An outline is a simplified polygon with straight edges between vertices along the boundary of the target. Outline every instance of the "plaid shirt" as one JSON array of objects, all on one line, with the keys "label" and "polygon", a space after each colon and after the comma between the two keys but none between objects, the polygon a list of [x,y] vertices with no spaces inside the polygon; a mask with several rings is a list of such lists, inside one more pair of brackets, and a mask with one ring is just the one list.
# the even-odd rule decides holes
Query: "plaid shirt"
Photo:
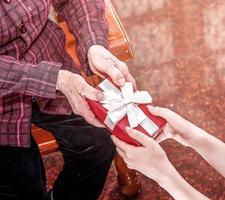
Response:
[{"label": "plaid shirt", "polygon": [[[65,37],[59,26],[48,18],[50,7],[50,0],[0,0],[0,145],[9,145],[14,146],[29,147],[30,143],[30,124],[32,109],[32,98],[35,98],[42,112],[53,114],[71,114],[72,110],[65,96],[56,91],[56,83],[59,70],[62,69],[69,70],[78,73],[74,62],[64,49]],[[51,0],[56,11],[67,23],[69,29],[77,39],[77,54],[86,73],[90,73],[86,56],[88,48],[92,45],[97,44],[107,47],[107,41],[108,29],[104,17],[104,4],[103,0]]]}]

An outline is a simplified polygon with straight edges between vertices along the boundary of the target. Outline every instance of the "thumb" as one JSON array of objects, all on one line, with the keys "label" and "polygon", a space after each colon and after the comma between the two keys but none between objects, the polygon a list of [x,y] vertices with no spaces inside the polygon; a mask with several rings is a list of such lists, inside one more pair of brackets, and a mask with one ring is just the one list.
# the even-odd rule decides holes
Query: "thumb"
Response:
[{"label": "thumb", "polygon": [[151,138],[147,136],[143,133],[134,129],[133,129],[129,127],[126,128],[127,131],[129,136],[134,139],[138,142],[143,146],[145,146],[143,147],[150,145],[148,144],[153,144],[151,143],[155,141]]},{"label": "thumb", "polygon": [[105,62],[106,62],[106,66],[105,70],[106,74],[110,77],[117,86],[123,86],[125,83],[125,78],[123,74],[120,69],[117,68],[117,60],[112,58],[107,58]]},{"label": "thumb", "polygon": [[91,86],[82,78],[76,83],[76,88],[77,92],[83,96],[84,96],[92,100],[102,101],[104,99],[104,95],[101,91],[96,89]]},{"label": "thumb", "polygon": [[155,138],[154,138],[157,143],[159,143],[167,139],[168,138],[163,131],[162,133],[161,133]]},{"label": "thumb", "polygon": [[167,111],[168,113],[167,109],[160,107],[156,107],[149,105],[147,106],[150,113],[156,116],[163,117],[161,118],[166,118],[167,114],[168,115]]}]

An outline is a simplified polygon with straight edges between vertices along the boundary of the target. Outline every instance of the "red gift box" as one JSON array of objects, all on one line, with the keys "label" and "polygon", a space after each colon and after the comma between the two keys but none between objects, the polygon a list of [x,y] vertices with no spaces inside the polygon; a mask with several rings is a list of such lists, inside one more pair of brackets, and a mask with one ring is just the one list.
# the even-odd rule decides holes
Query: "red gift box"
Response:
[{"label": "red gift box", "polygon": [[[125,88],[119,88],[114,85],[109,79],[106,79],[96,87],[101,90],[106,94],[106,89],[108,96],[113,96],[112,102],[108,100],[108,104],[104,104],[105,102],[101,102],[87,99],[89,105],[93,112],[96,116],[102,123],[106,125],[107,129],[114,135],[124,141],[128,143],[137,146],[141,146],[138,142],[133,139],[127,134],[126,127],[130,125],[128,118],[130,119],[133,113],[133,118],[138,117],[134,121],[134,123],[144,116],[144,120],[134,128],[138,130],[150,137],[155,138],[159,134],[166,123],[166,120],[160,117],[154,116],[148,111],[147,106],[151,104],[151,102],[146,103],[146,98],[147,100],[146,94],[150,96],[147,92],[143,91],[139,92],[139,91],[135,92],[135,97],[139,103],[140,95],[144,96],[144,104],[134,103],[130,102],[129,98],[123,99],[120,97],[132,95],[132,83],[126,83],[129,89],[128,91],[125,91]],[[110,116],[113,111],[110,111],[112,103],[117,107],[117,111],[121,113],[121,110],[125,111],[130,109],[131,113],[130,117],[126,115],[113,125],[112,124]],[[120,98],[119,102],[115,99],[116,95]],[[140,115],[136,117],[136,110]],[[120,107],[121,102],[123,103],[123,107]],[[113,93],[115,89],[117,92]],[[122,94],[123,90],[125,92]],[[121,94],[119,97],[119,92]],[[116,115],[116,113],[112,113]]]}]

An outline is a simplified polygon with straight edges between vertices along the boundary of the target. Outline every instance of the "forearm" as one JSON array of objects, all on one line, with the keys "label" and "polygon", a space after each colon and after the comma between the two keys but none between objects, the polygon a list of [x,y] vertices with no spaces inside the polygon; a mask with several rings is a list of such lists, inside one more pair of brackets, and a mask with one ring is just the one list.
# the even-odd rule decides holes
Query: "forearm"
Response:
[{"label": "forearm", "polygon": [[17,93],[29,96],[35,96],[49,98],[55,98],[56,92],[56,83],[59,71],[61,67],[60,63],[49,62],[45,61],[41,62],[36,65],[24,62],[19,61],[11,57],[7,56],[0,56],[0,97],[8,95],[12,93]]},{"label": "forearm", "polygon": [[205,200],[209,199],[195,189],[184,180],[172,165],[171,166],[168,174],[159,179],[158,184],[162,187],[176,200],[181,200],[179,199],[185,200],[196,199],[201,200]]},{"label": "forearm", "polygon": [[108,49],[108,26],[105,19],[105,7],[104,0],[97,0],[93,1],[83,0],[53,0],[53,4],[57,12],[67,23],[69,30],[75,37],[77,42],[76,49],[77,54],[80,60],[81,64],[84,69],[85,73],[90,75],[91,71],[88,65],[87,54],[89,48],[94,45],[101,45]]},{"label": "forearm", "polygon": [[210,165],[216,169],[219,173],[225,177],[225,158],[224,160],[225,152],[225,143],[224,143],[215,137],[209,134],[205,131],[195,126],[193,126],[193,127],[190,134],[193,135],[192,141],[190,141],[190,146],[196,150],[199,153],[208,161]]}]

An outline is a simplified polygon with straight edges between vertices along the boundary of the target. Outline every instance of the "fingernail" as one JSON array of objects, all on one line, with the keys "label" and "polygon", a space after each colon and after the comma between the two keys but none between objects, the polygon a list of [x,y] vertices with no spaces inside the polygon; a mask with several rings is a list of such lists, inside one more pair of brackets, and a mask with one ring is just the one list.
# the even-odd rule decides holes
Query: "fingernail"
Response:
[{"label": "fingernail", "polygon": [[111,135],[111,138],[114,142],[115,136],[114,135]]},{"label": "fingernail", "polygon": [[125,82],[124,78],[120,78],[119,80],[118,78],[118,82],[119,86],[123,86],[125,83]]},{"label": "fingernail", "polygon": [[129,134],[130,132],[132,129],[132,128],[127,126],[126,129],[126,130]]}]

